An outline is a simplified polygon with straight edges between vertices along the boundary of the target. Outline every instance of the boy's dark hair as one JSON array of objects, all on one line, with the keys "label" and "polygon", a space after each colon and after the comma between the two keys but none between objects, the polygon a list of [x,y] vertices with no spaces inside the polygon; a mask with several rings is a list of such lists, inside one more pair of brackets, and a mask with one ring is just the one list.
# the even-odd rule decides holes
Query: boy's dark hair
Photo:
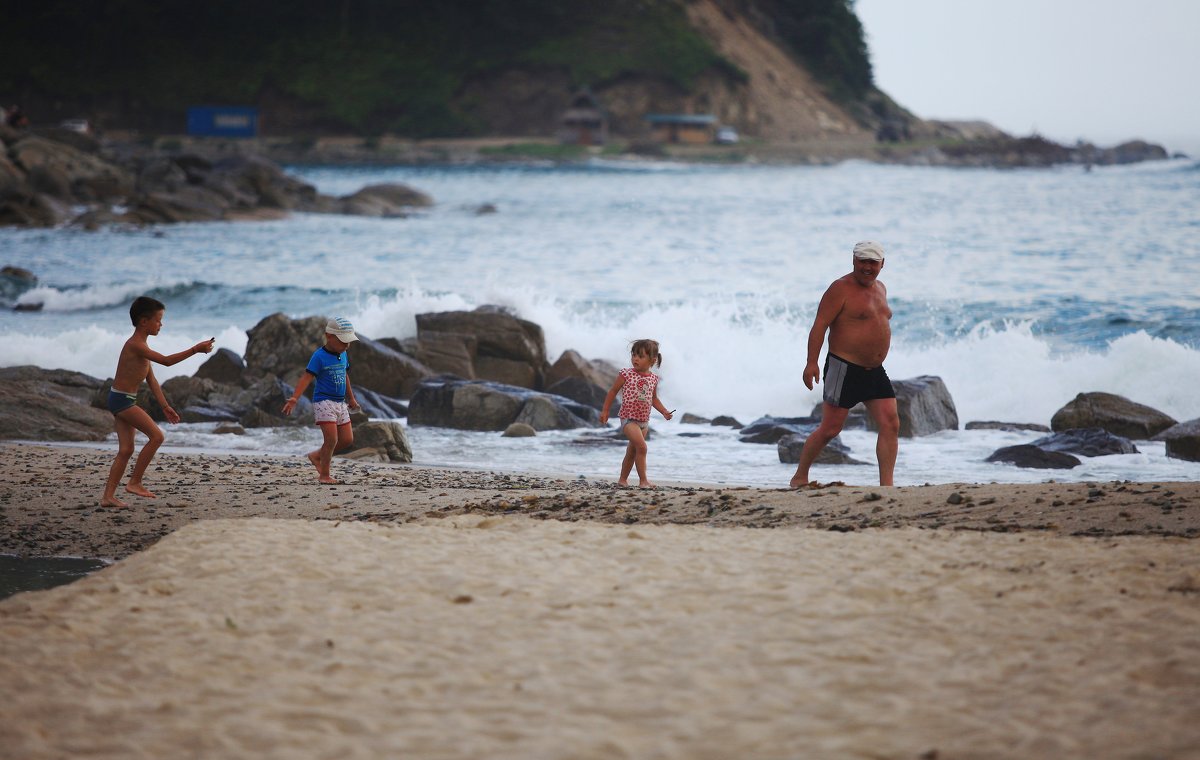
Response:
[{"label": "boy's dark hair", "polygon": [[156,299],[146,296],[140,296],[134,300],[129,311],[132,324],[136,328],[141,319],[151,317],[157,311],[165,310],[165,305]]},{"label": "boy's dark hair", "polygon": [[655,366],[661,366],[663,357],[659,350],[659,345],[657,341],[650,339],[639,339],[632,342],[630,351],[631,355],[640,354],[644,354],[655,360]]}]

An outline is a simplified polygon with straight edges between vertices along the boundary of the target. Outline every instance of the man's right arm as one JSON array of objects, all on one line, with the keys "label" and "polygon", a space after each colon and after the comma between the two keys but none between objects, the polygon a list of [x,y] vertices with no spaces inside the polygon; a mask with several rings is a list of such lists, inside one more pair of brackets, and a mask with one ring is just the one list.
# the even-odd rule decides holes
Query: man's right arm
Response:
[{"label": "man's right arm", "polygon": [[839,283],[835,282],[826,291],[822,297],[808,339],[806,365],[803,374],[803,380],[807,388],[811,390],[816,382],[820,380],[819,358],[826,332],[832,324],[841,310],[843,301],[840,292]]}]

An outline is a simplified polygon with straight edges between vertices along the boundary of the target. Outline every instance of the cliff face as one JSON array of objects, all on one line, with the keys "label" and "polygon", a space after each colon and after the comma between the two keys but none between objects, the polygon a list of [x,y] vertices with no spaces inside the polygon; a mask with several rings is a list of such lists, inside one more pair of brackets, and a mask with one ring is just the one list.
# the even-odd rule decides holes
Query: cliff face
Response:
[{"label": "cliff face", "polygon": [[[869,141],[886,119],[912,119],[869,85],[870,71],[860,27],[849,0],[592,0],[566,4],[558,0],[438,0],[362,0],[342,4],[334,16],[325,0],[297,0],[285,17],[230,0],[185,12],[180,5],[159,5],[99,35],[94,30],[114,9],[102,1],[88,11],[73,0],[46,0],[0,27],[0,100],[21,104],[34,121],[43,124],[66,118],[89,118],[101,128],[181,132],[187,106],[217,103],[259,106],[264,133],[278,135],[352,133],[417,137],[489,135],[553,135],[574,91],[588,84],[610,116],[613,134],[631,139],[645,134],[644,115],[651,112],[710,113],[747,135],[775,142],[830,140]],[[63,48],[84,55],[45,55]]]}]

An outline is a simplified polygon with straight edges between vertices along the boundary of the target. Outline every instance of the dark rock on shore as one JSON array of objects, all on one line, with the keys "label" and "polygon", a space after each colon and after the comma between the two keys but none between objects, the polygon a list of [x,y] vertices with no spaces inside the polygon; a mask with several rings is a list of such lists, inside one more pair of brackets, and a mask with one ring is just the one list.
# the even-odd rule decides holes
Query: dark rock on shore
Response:
[{"label": "dark rock on shore", "polygon": [[1129,439],[1114,435],[1100,428],[1083,428],[1061,431],[1038,439],[1029,444],[1047,451],[1061,452],[1091,457],[1118,454],[1138,453],[1138,450]]},{"label": "dark rock on shore", "polygon": [[1100,392],[1080,393],[1070,402],[1056,412],[1051,419],[1051,428],[1055,431],[1083,428],[1101,428],[1116,435],[1135,440],[1148,440],[1176,424],[1176,420],[1157,410],[1115,394]]},{"label": "dark rock on shore", "polygon": [[466,379],[479,379],[536,390],[544,389],[547,366],[544,335],[540,325],[524,320],[495,307],[485,306],[470,312],[462,311],[430,313],[417,315],[418,345],[424,350],[426,339],[439,349],[429,358],[445,356],[453,359],[451,364],[430,364],[434,371],[449,372]]},{"label": "dark rock on shore", "polygon": [[1023,468],[1046,469],[1070,469],[1081,464],[1081,460],[1067,453],[1049,451],[1030,444],[1022,444],[998,449],[984,461],[996,463],[1009,463]]},{"label": "dark rock on shore", "polygon": [[806,438],[820,423],[819,418],[809,417],[793,417],[789,418],[768,416],[764,416],[741,428],[739,432],[739,441],[746,443],[752,443],[771,444],[776,443],[786,436],[797,435]]},{"label": "dark rock on shore", "polygon": [[[850,449],[841,440],[839,435],[826,445],[818,455],[814,463],[829,465],[864,465],[868,463],[854,459],[850,454]],[[789,434],[778,440],[777,450],[780,463],[789,464],[798,464],[803,447],[807,439],[807,435]]]},{"label": "dark rock on shore", "polygon": [[437,380],[424,382],[409,401],[409,423],[468,430],[504,431],[512,422],[524,422],[536,430],[565,429],[598,426],[598,415],[595,409],[568,399],[519,387],[484,381]]},{"label": "dark rock on shore", "polygon": [[0,367],[0,437],[9,439],[51,441],[102,441],[114,430],[112,414],[90,406],[92,397],[104,384],[101,380],[81,373],[64,370],[47,370],[32,366]]},{"label": "dark rock on shore", "polygon": [[1200,462],[1200,418],[1176,424],[1155,436],[1155,440],[1166,441],[1166,452],[1169,457],[1191,461]]}]

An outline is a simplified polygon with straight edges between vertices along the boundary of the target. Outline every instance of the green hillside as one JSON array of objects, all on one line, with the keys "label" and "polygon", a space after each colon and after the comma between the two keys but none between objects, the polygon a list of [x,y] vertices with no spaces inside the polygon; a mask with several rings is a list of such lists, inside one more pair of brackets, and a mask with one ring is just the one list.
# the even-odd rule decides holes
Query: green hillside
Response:
[{"label": "green hillside", "polygon": [[[726,61],[688,24],[683,0],[291,0],[285,3],[248,0],[43,0],[8,11],[0,27],[0,97],[7,101],[70,108],[82,114],[101,111],[116,125],[146,128],[179,124],[187,106],[205,103],[256,104],[271,96],[296,104],[316,128],[424,137],[481,134],[489,129],[457,96],[472,79],[515,67],[566,71],[572,83],[599,86],[629,75],[658,77],[686,91],[700,73],[714,69],[734,79],[744,75]],[[850,0],[729,0],[722,5],[764,27],[802,60],[835,98],[850,103],[872,89],[871,72],[863,33]]]}]

